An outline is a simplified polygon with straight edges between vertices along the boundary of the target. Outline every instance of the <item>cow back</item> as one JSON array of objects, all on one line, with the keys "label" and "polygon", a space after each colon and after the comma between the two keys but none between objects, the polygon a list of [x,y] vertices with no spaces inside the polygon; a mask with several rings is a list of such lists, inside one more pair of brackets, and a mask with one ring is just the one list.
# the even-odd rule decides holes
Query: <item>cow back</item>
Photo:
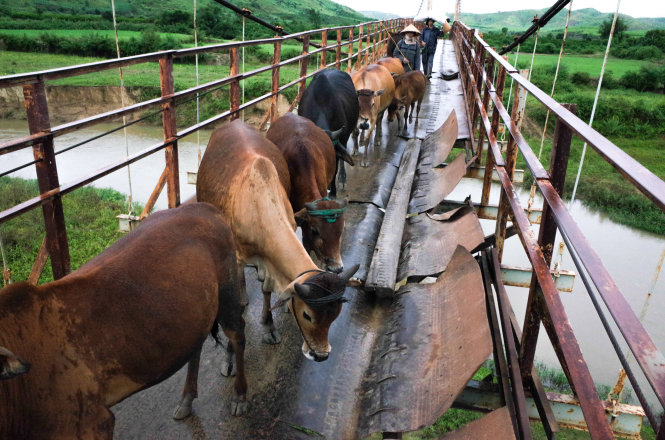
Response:
[{"label": "cow back", "polygon": [[377,64],[381,65],[388,69],[392,75],[400,75],[404,73],[404,68],[402,63],[399,58],[389,57],[384,57],[377,60]]},{"label": "cow back", "polygon": [[343,131],[339,138],[341,143],[345,146],[358,118],[358,102],[353,81],[348,73],[334,69],[326,69],[316,74],[303,93],[298,109],[298,114],[314,122],[319,128],[333,132],[343,127]]},{"label": "cow back", "polygon": [[267,139],[274,143],[281,152],[287,164],[291,183],[291,191],[290,198],[293,210],[297,211],[303,208],[305,203],[326,196],[328,187],[334,177],[335,171],[335,152],[332,142],[326,133],[307,118],[291,113],[287,113],[272,124],[266,135]]},{"label": "cow back", "polygon": [[396,78],[395,79],[396,88],[395,95],[396,98],[400,99],[404,98],[410,101],[418,101],[423,99],[426,89],[427,80],[424,74],[418,70],[414,70],[405,73]]}]

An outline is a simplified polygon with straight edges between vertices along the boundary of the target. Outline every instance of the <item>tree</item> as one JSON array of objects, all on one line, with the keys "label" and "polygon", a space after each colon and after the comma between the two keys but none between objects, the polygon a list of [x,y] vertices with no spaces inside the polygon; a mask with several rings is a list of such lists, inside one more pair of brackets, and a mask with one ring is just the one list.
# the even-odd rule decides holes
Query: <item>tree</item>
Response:
[{"label": "tree", "polygon": [[[614,32],[614,37],[620,39],[622,35],[627,29],[628,27],[624,19],[618,16],[616,22]],[[599,32],[602,37],[607,38],[609,37],[612,25],[613,18],[610,18],[602,23],[599,28]]]},{"label": "tree", "polygon": [[506,35],[508,31],[508,28],[507,27],[503,27],[501,30],[502,34]]}]

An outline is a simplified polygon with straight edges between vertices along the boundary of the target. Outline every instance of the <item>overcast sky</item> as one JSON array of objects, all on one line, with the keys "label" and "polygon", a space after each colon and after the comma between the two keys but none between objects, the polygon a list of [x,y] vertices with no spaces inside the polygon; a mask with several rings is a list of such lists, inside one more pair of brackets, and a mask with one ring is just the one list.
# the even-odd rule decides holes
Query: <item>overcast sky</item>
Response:
[{"label": "overcast sky", "polygon": [[[464,13],[486,13],[526,9],[537,9],[548,8],[554,4],[556,0],[462,0],[462,18]],[[418,10],[420,0],[332,0],[338,3],[348,6],[357,10],[390,12],[405,17],[414,16]],[[665,17],[665,0],[622,0],[618,12],[634,17]],[[603,12],[613,13],[616,9],[617,0],[573,0],[573,10],[584,8],[593,8]],[[433,9],[448,12],[452,15],[456,4],[455,0],[431,0]],[[423,0],[423,9],[429,0]]]}]

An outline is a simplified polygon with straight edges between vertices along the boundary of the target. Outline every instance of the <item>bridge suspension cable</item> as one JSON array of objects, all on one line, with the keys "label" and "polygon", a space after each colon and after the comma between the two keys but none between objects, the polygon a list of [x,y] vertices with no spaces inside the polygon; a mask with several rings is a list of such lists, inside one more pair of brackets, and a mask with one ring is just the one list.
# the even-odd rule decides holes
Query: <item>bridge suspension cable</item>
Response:
[{"label": "bridge suspension cable", "polygon": [[[621,0],[617,0],[617,5],[609,35],[607,45],[598,83],[590,118],[588,126],[592,126],[598,101],[606,66],[617,19]],[[569,209],[571,208],[575,198],[583,165],[587,146],[586,141],[583,146],[582,152],[575,182],[569,204]]]},{"label": "bridge suspension cable", "polygon": [[[115,5],[115,1],[111,0],[113,24],[114,28],[117,57],[119,60],[121,56],[119,45],[119,40],[117,26]],[[133,198],[132,183],[130,166],[128,163],[127,167],[127,171],[129,187],[128,206],[128,214],[132,215]],[[121,101],[122,108],[126,107],[126,93],[124,85],[124,80],[122,71],[122,67],[119,67]],[[123,131],[125,140],[126,154],[127,158],[129,155],[129,148],[128,144],[126,115],[122,115],[123,123]]]}]

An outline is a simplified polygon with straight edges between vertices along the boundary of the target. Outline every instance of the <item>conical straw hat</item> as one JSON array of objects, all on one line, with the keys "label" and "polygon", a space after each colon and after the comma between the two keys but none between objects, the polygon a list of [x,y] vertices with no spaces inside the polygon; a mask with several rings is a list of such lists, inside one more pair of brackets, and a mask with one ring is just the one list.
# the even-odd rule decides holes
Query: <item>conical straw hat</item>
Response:
[{"label": "conical straw hat", "polygon": [[407,26],[400,32],[402,34],[408,32],[412,32],[418,35],[422,34],[421,33],[414,25],[411,24]]}]

